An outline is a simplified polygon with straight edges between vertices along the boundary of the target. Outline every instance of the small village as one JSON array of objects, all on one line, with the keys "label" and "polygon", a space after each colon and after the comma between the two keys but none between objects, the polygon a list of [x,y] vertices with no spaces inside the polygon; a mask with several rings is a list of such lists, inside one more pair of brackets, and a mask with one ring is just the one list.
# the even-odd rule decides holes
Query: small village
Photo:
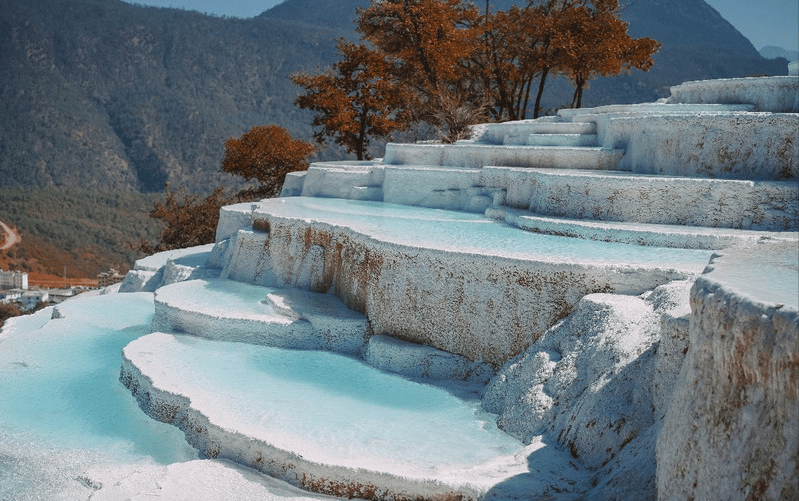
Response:
[{"label": "small village", "polygon": [[[68,280],[65,266],[63,280],[59,280],[54,276],[50,279],[37,278],[33,280],[29,280],[29,274],[24,271],[6,270],[0,269],[0,304],[7,304],[12,306],[20,313],[30,313],[47,306],[58,304],[88,290],[99,289],[124,281],[125,275],[112,268],[97,275],[96,280]],[[6,224],[0,221],[0,250],[6,250],[19,243],[20,237],[18,233]]]},{"label": "small village", "polygon": [[68,284],[66,279],[61,287],[53,287],[33,286],[29,285],[29,277],[27,272],[19,271],[9,271],[0,269],[0,303],[12,304],[22,312],[33,312],[41,307],[60,303],[88,290],[103,288],[121,282],[126,275],[119,273],[116,269],[112,268],[97,275],[97,286],[72,286]]}]

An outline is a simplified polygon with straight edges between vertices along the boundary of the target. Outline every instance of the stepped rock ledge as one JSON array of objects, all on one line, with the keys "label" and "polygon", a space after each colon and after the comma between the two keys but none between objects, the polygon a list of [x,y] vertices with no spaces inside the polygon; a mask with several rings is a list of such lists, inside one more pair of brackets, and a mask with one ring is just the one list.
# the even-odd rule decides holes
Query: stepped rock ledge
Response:
[{"label": "stepped rock ledge", "polygon": [[154,331],[125,347],[120,378],[150,417],[178,426],[203,456],[231,460],[321,494],[368,499],[799,499],[799,95],[799,76],[686,82],[661,102],[560,111],[556,117],[474,127],[473,138],[452,144],[389,144],[384,158],[376,161],[315,163],[305,172],[288,174],[280,197],[222,208],[215,244],[154,255],[138,262],[119,290],[155,293]]}]

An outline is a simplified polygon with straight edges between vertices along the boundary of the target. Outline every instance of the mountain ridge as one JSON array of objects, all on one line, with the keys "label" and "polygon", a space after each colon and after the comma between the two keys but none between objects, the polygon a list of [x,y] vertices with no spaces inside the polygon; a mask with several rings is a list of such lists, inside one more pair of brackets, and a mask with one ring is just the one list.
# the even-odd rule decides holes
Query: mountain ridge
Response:
[{"label": "mountain ridge", "polygon": [[[240,135],[257,123],[276,122],[298,135],[309,136],[311,115],[294,108],[289,74],[325,64],[335,56],[333,33],[324,29],[299,29],[291,22],[266,19],[241,20],[217,18],[186,11],[131,6],[116,0],[47,0],[33,6],[17,1],[0,16],[0,24],[10,36],[2,37],[3,66],[13,69],[0,79],[0,108],[7,119],[0,135],[0,184],[24,186],[78,186],[141,192],[161,191],[165,181],[197,192],[232,180],[217,172],[226,138]],[[13,166],[27,164],[28,168],[21,172]],[[81,162],[94,164],[81,172]],[[33,152],[37,160],[26,159]]]},{"label": "mountain ridge", "polygon": [[[8,70],[0,73],[0,186],[41,187],[77,187],[100,190],[159,192],[166,183],[194,192],[207,192],[220,184],[236,189],[240,180],[219,172],[226,138],[239,136],[255,125],[274,123],[287,128],[295,137],[310,140],[312,114],[292,105],[299,89],[290,82],[289,75],[302,70],[313,72],[336,61],[335,37],[353,37],[355,9],[367,0],[288,0],[251,19],[220,18],[189,11],[132,5],[118,0],[4,0],[0,15],[0,66]],[[651,101],[668,95],[669,88],[686,80],[785,73],[785,63],[763,59],[744,37],[702,0],[639,0],[625,9],[633,36],[651,36],[664,43],[652,71],[593,81],[584,98],[586,105]],[[553,79],[545,92],[545,108],[552,110],[570,101],[572,87],[565,79]],[[316,155],[319,160],[346,156],[334,145]],[[508,8],[512,0],[494,1],[491,9]]]}]

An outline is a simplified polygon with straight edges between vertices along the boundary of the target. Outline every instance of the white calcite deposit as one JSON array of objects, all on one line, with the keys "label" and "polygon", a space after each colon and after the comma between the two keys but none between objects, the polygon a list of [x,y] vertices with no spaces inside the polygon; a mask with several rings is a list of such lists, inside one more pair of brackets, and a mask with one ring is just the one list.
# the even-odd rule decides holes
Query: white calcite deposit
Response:
[{"label": "white calcite deposit", "polygon": [[[391,145],[383,161],[316,163],[306,172],[288,175],[280,198],[223,207],[214,245],[159,254],[139,261],[119,290],[145,292],[78,298],[43,314],[11,322],[0,356],[1,394],[0,423],[13,423],[13,439],[0,429],[0,457],[9,458],[11,481],[0,481],[0,498],[23,492],[22,499],[143,499],[156,496],[197,499],[292,499],[306,495],[261,473],[311,491],[306,498],[432,499],[796,499],[799,479],[799,197],[795,110],[788,109],[799,78],[685,83],[665,102],[560,111],[557,117],[476,127],[474,139],[450,144]],[[85,423],[56,438],[101,444],[102,452],[69,454],[17,444],[38,444],[53,421]],[[117,454],[122,464],[79,466],[78,458]],[[116,375],[131,393],[120,391]]]},{"label": "white calcite deposit", "polygon": [[799,256],[796,245],[769,244],[732,249],[715,256],[691,290],[691,318],[688,353],[679,376],[657,443],[657,480],[660,499],[712,498],[719,499],[796,499],[799,494],[799,459],[799,353]]},{"label": "white calcite deposit", "polygon": [[650,173],[693,177],[697,175],[725,179],[735,179],[795,181],[799,178],[799,163],[796,138],[799,131],[799,116],[795,113],[739,113],[645,116],[612,116],[599,123],[603,144],[619,148],[625,148],[627,152],[619,164],[620,169],[640,173]]},{"label": "white calcite deposit", "polygon": [[[700,273],[711,253],[704,251],[644,247],[532,234],[472,214],[344,200],[301,197],[263,201],[253,214],[254,226],[268,231],[243,230],[230,239],[223,262],[223,277],[274,287],[293,286],[313,291],[334,293],[351,308],[367,315],[373,333],[386,334],[498,365],[525,348],[555,322],[570,312],[584,295],[596,292],[639,294],[673,280],[682,280]],[[228,211],[236,211],[237,207],[223,209],[222,220]]]},{"label": "white calcite deposit", "polygon": [[[795,141],[799,118],[785,106],[796,80],[743,80],[681,85],[666,102],[561,111],[556,118],[479,126],[475,139],[452,144],[389,145],[383,161],[321,163],[287,177],[282,198],[222,208],[215,245],[203,269],[215,268],[221,279],[178,282],[163,278],[155,297],[154,330],[186,333],[193,338],[158,332],[126,347],[122,378],[147,414],[178,426],[205,456],[228,458],[315,491],[383,499],[459,497],[493,499],[544,496],[566,499],[794,498],[797,494],[797,402],[799,278],[799,167]],[[462,423],[452,412],[443,423],[422,416],[406,417],[420,399],[396,387],[372,393],[332,382],[334,373],[356,363],[378,371],[355,379],[377,381],[390,374],[441,385],[454,394],[484,384],[478,418],[507,433],[505,445],[485,456],[466,430],[445,438]],[[321,381],[265,358],[274,347],[343,352],[352,357],[329,367],[323,385],[336,391],[317,397],[294,385]],[[310,429],[297,405],[323,406],[352,391],[345,424],[329,410]],[[384,401],[390,393],[396,404],[381,417],[367,409]],[[196,279],[196,272],[178,268],[168,275]],[[261,346],[205,345],[214,339]],[[268,393],[279,389],[295,396],[292,403]],[[283,416],[252,420],[266,410]],[[281,384],[263,379],[265,373],[282,378]],[[476,459],[467,468],[453,457]],[[211,351],[220,365],[209,372]]]},{"label": "white calcite deposit", "polygon": [[81,473],[78,478],[87,488],[91,501],[145,500],[149,499],[190,500],[283,501],[319,501],[325,499],[335,499],[309,493],[234,462],[222,460],[196,460],[164,465],[141,465],[132,470],[123,468],[101,469],[90,469]]},{"label": "white calcite deposit", "polygon": [[[660,421],[668,404],[686,344],[680,329],[668,328],[669,322],[680,315],[674,308],[686,302],[690,282],[672,282],[642,297],[605,294],[593,294],[584,297],[571,315],[554,326],[522,354],[508,362],[486,388],[483,403],[485,409],[499,414],[498,426],[525,442],[544,436],[564,446],[596,473],[598,485],[591,493],[597,499],[654,498],[656,494],[655,475],[655,442]],[[676,342],[678,350],[671,348]]]},{"label": "white calcite deposit", "polygon": [[509,194],[507,204],[513,207],[523,208],[533,213],[579,220],[631,222],[687,226],[705,228],[720,228],[785,231],[796,230],[799,201],[796,197],[797,182],[757,181],[739,179],[689,178],[672,175],[651,175],[621,171],[581,171],[575,170],[487,168],[486,177],[491,176],[500,186],[506,186]]},{"label": "white calcite deposit", "polygon": [[756,110],[779,113],[799,113],[799,79],[795,73],[788,76],[736,78],[686,82],[671,88],[671,96],[667,99],[666,103],[708,103],[731,104],[746,103],[754,105]]},{"label": "white calcite deposit", "polygon": [[136,262],[133,269],[127,273],[120,287],[120,292],[139,292],[143,291],[152,292],[162,286],[194,278],[213,276],[215,270],[207,270],[205,265],[209,258],[209,252],[213,249],[214,245],[206,245],[185,249],[179,249],[161,252],[141,259]]},{"label": "white calcite deposit", "polygon": [[232,460],[304,488],[345,497],[361,497],[394,500],[450,497],[476,499],[494,485],[510,477],[526,472],[526,452],[522,444],[496,429],[491,416],[479,410],[479,400],[465,400],[432,386],[419,384],[374,370],[359,361],[324,351],[289,351],[154,332],[129,344],[124,350],[121,379],[138,400],[143,410],[156,419],[182,428],[188,441],[208,457]]},{"label": "white calcite deposit", "polygon": [[275,290],[223,279],[185,281],[160,288],[156,291],[154,300],[155,310],[152,326],[154,331],[182,332],[217,340],[242,342],[252,344],[297,349],[328,350],[343,353],[358,354],[364,345],[367,325],[364,316],[347,308],[335,296],[315,294],[291,288]]}]

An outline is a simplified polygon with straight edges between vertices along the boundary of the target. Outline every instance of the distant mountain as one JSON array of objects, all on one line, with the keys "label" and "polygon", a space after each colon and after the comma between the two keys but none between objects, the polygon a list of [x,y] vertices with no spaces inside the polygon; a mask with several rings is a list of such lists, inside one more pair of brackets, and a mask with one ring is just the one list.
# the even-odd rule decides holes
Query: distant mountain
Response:
[{"label": "distant mountain", "polygon": [[[612,94],[616,86],[627,86],[631,89],[639,88],[642,94],[648,89],[652,90],[651,98],[667,97],[671,86],[690,80],[739,77],[759,75],[787,75],[787,66],[780,62],[764,60],[752,44],[713,8],[702,0],[627,0],[627,6],[622,17],[629,22],[629,33],[635,37],[651,37],[661,42],[663,46],[659,53],[655,55],[655,65],[648,73],[636,72],[630,77],[624,76],[617,79],[602,79],[592,86],[598,93]],[[616,94],[620,102],[632,102],[623,94]]]},{"label": "distant mountain", "polygon": [[117,0],[4,0],[0,17],[0,186],[64,186],[146,192],[162,190],[165,182],[195,190],[209,190],[230,177],[218,173],[225,139],[245,133],[253,124],[278,123],[300,137],[311,137],[311,115],[292,105],[298,89],[289,81],[289,74],[302,69],[313,71],[335,59],[334,30],[267,18],[244,20],[218,18],[185,11],[134,6]]},{"label": "distant mountain", "polygon": [[759,50],[760,55],[765,58],[770,59],[774,59],[781,58],[785,59],[790,62],[799,60],[799,51],[795,50],[787,50],[781,47],[773,46],[765,46]]},{"label": "distant mountain", "polygon": [[344,36],[351,34],[355,29],[356,9],[370,4],[369,0],[286,0],[263,13],[260,17],[264,18],[279,19],[321,27],[325,27],[337,30]]},{"label": "distant mountain", "polygon": [[[600,78],[592,81],[583,98],[584,106],[612,103],[630,103],[656,100],[669,95],[671,86],[690,80],[737,77],[768,74],[787,74],[787,67],[780,62],[764,60],[752,44],[714,9],[703,0],[621,0],[624,10],[621,16],[630,23],[629,32],[633,37],[651,37],[661,42],[663,47],[655,57],[655,66],[648,72],[634,71],[631,75],[612,78]],[[369,0],[287,0],[262,14],[296,22],[313,19],[318,24],[324,26],[350,28],[353,16],[346,13],[369,4]],[[545,106],[553,109],[570,102],[573,89],[570,83],[563,80],[554,79],[545,93]],[[488,0],[492,12],[509,9],[512,5],[526,5],[526,0]],[[484,10],[486,0],[474,0],[475,5]],[[333,4],[335,8],[324,8]]]},{"label": "distant mountain", "polygon": [[[312,115],[292,105],[298,91],[288,77],[299,69],[314,71],[336,61],[334,38],[353,35],[355,8],[366,5],[368,0],[288,0],[252,20],[226,19],[180,10],[135,6],[116,0],[1,0],[0,19],[0,186],[48,187],[61,186],[101,190],[153,192],[161,190],[165,182],[194,191],[208,191],[222,183],[230,185],[236,180],[218,172],[226,139],[244,133],[253,125],[275,123],[288,128],[295,136],[310,139]],[[668,95],[670,86],[689,80],[762,74],[785,74],[787,69],[781,60],[764,60],[746,39],[702,0],[635,0],[624,13],[633,36],[650,36],[664,43],[651,72],[593,81],[583,97],[585,105],[649,101]],[[570,83],[555,80],[545,93],[546,106],[553,109],[570,100]],[[493,0],[491,9],[507,8],[511,1]],[[339,149],[331,148],[322,154],[325,159],[342,155]]]}]

